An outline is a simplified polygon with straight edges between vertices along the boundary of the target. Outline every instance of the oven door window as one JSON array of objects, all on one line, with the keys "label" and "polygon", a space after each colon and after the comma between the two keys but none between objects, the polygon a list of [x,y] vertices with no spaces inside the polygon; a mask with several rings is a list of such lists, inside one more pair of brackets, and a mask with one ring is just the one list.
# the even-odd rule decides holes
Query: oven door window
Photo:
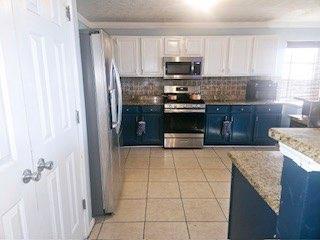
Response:
[{"label": "oven door window", "polygon": [[167,62],[166,65],[166,75],[191,75],[192,69],[192,63],[190,62]]},{"label": "oven door window", "polygon": [[203,113],[165,113],[165,133],[204,133],[205,118],[205,114]]}]

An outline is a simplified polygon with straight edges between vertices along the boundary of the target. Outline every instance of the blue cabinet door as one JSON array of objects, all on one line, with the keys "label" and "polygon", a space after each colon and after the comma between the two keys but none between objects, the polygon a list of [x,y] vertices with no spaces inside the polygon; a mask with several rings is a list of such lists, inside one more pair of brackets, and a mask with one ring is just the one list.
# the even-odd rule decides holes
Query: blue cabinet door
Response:
[{"label": "blue cabinet door", "polygon": [[143,114],[140,118],[146,122],[146,127],[145,132],[142,136],[142,144],[147,145],[159,145],[163,144],[163,119],[162,114]]},{"label": "blue cabinet door", "polygon": [[231,144],[247,145],[252,143],[253,123],[253,118],[252,113],[248,112],[249,113],[232,113],[231,115],[232,127],[232,131],[230,141]]},{"label": "blue cabinet door", "polygon": [[258,113],[256,116],[255,123],[254,134],[254,138],[253,140],[255,144],[268,145],[272,145],[276,144],[276,141],[272,139],[268,136],[268,132],[270,128],[279,127],[281,126],[281,114],[269,114],[267,113],[263,114]]},{"label": "blue cabinet door", "polygon": [[227,143],[229,139],[222,135],[222,129],[223,123],[225,119],[228,119],[228,115],[226,114],[207,114],[206,119],[206,125],[205,140],[205,144],[225,144]]},{"label": "blue cabinet door", "polygon": [[122,132],[123,144],[125,146],[127,146],[138,145],[139,141],[136,132],[137,123],[139,116],[138,114],[123,114],[122,124],[123,128]]}]

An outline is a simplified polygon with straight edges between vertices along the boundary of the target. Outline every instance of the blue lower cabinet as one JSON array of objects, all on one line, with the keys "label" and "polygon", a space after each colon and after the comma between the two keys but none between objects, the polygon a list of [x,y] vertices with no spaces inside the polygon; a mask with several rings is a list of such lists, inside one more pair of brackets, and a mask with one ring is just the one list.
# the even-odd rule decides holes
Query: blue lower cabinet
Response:
[{"label": "blue lower cabinet", "polygon": [[224,136],[222,132],[223,122],[228,119],[229,116],[226,114],[207,114],[206,117],[206,125],[205,140],[205,144],[225,144],[227,143],[229,139]]},{"label": "blue lower cabinet", "polygon": [[139,116],[138,114],[123,114],[122,123],[123,128],[122,133],[123,145],[125,146],[138,145],[139,141],[138,142],[138,137],[136,133],[137,129],[137,123]]},{"label": "blue lower cabinet", "polygon": [[281,120],[282,116],[281,114],[263,113],[257,113],[255,117],[255,125],[254,130],[253,143],[259,145],[272,145],[276,144],[276,141],[272,139],[268,136],[269,129],[271,128],[280,127],[281,125]]},{"label": "blue lower cabinet", "polygon": [[141,140],[143,145],[159,145],[163,144],[163,115],[161,114],[145,114],[143,115],[142,116],[142,120],[146,122],[146,127],[145,132],[142,136]]},{"label": "blue lower cabinet", "polygon": [[276,238],[276,232],[277,216],[276,214],[261,197],[237,168],[233,164],[232,169],[231,191],[229,221],[228,239],[237,239],[241,240],[248,239],[271,239]]},{"label": "blue lower cabinet", "polygon": [[[163,145],[163,113],[162,106],[124,106],[124,111],[122,125],[123,123],[123,130],[122,134],[123,138],[123,146],[146,145]],[[146,121],[146,127],[145,132],[140,136],[137,135],[138,121]]]},{"label": "blue lower cabinet", "polygon": [[244,145],[248,145],[252,143],[253,123],[253,114],[249,112],[245,113],[232,113],[231,116],[232,128],[230,142],[231,144]]}]

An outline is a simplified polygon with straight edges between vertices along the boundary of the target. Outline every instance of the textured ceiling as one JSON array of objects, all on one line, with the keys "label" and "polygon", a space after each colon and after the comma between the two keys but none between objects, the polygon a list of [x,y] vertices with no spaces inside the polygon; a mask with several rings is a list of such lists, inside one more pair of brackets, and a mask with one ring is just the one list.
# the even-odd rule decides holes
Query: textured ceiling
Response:
[{"label": "textured ceiling", "polygon": [[306,21],[311,22],[316,21],[320,21],[320,0],[218,0],[214,7],[205,12],[198,11],[189,6],[185,0],[77,0],[79,13],[90,21],[94,22],[98,21],[117,22],[209,22],[254,22],[277,21],[288,21],[301,22]]}]

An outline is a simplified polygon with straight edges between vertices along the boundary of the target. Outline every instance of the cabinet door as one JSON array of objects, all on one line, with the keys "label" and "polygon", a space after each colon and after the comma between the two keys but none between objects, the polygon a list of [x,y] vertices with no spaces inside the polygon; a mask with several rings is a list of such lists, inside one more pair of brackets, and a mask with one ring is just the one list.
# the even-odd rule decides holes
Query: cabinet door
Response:
[{"label": "cabinet door", "polygon": [[253,140],[255,144],[270,145],[272,145],[276,143],[276,141],[272,139],[268,136],[269,129],[275,127],[280,127],[281,123],[281,114],[269,114],[265,113],[267,114],[258,114],[256,115],[254,131],[254,140]]},{"label": "cabinet door", "polygon": [[230,39],[228,69],[228,75],[235,76],[244,76],[249,75],[249,71],[252,54],[252,46],[253,38],[251,37],[244,37],[240,36],[242,37],[231,37]]},{"label": "cabinet door", "polygon": [[186,37],[185,40],[185,55],[190,56],[203,56],[203,42],[204,42],[202,37]]},{"label": "cabinet door", "polygon": [[254,38],[253,56],[252,61],[252,67],[251,71],[253,75],[274,75],[275,73],[277,57],[278,45],[278,38],[274,36],[258,36]]},{"label": "cabinet door", "polygon": [[213,37],[211,38],[206,38],[205,41],[204,67],[204,75],[207,76],[222,76],[226,74],[225,71],[226,69],[228,49],[229,38],[227,37]]},{"label": "cabinet door", "polygon": [[228,115],[224,114],[207,114],[206,121],[206,126],[205,143],[208,144],[224,144],[228,142],[228,139],[224,138],[226,137],[222,135],[222,131],[223,121],[228,118]]},{"label": "cabinet door", "polygon": [[122,124],[123,128],[122,133],[123,138],[123,142],[124,146],[127,146],[136,145],[139,143],[138,138],[136,132],[137,128],[138,114],[123,114]]},{"label": "cabinet door", "polygon": [[250,144],[252,140],[253,125],[252,122],[252,113],[234,113],[231,115],[232,127],[232,131],[231,138],[230,142],[233,144]]},{"label": "cabinet door", "polygon": [[141,39],[141,67],[142,75],[147,76],[161,76],[163,75],[162,68],[162,40],[161,38],[153,37],[144,37],[142,38]]},{"label": "cabinet door", "polygon": [[163,118],[162,114],[144,114],[143,116],[142,114],[142,118],[146,123],[146,129],[145,133],[142,137],[142,144],[151,145],[161,145],[163,142]]},{"label": "cabinet door", "polygon": [[117,39],[117,58],[120,75],[123,76],[132,77],[137,76],[140,74],[139,69],[138,62],[139,64],[139,41],[137,37],[120,37],[118,38]]},{"label": "cabinet door", "polygon": [[182,51],[183,39],[180,37],[166,37],[164,40],[164,54],[170,56],[174,56],[181,55]]}]

